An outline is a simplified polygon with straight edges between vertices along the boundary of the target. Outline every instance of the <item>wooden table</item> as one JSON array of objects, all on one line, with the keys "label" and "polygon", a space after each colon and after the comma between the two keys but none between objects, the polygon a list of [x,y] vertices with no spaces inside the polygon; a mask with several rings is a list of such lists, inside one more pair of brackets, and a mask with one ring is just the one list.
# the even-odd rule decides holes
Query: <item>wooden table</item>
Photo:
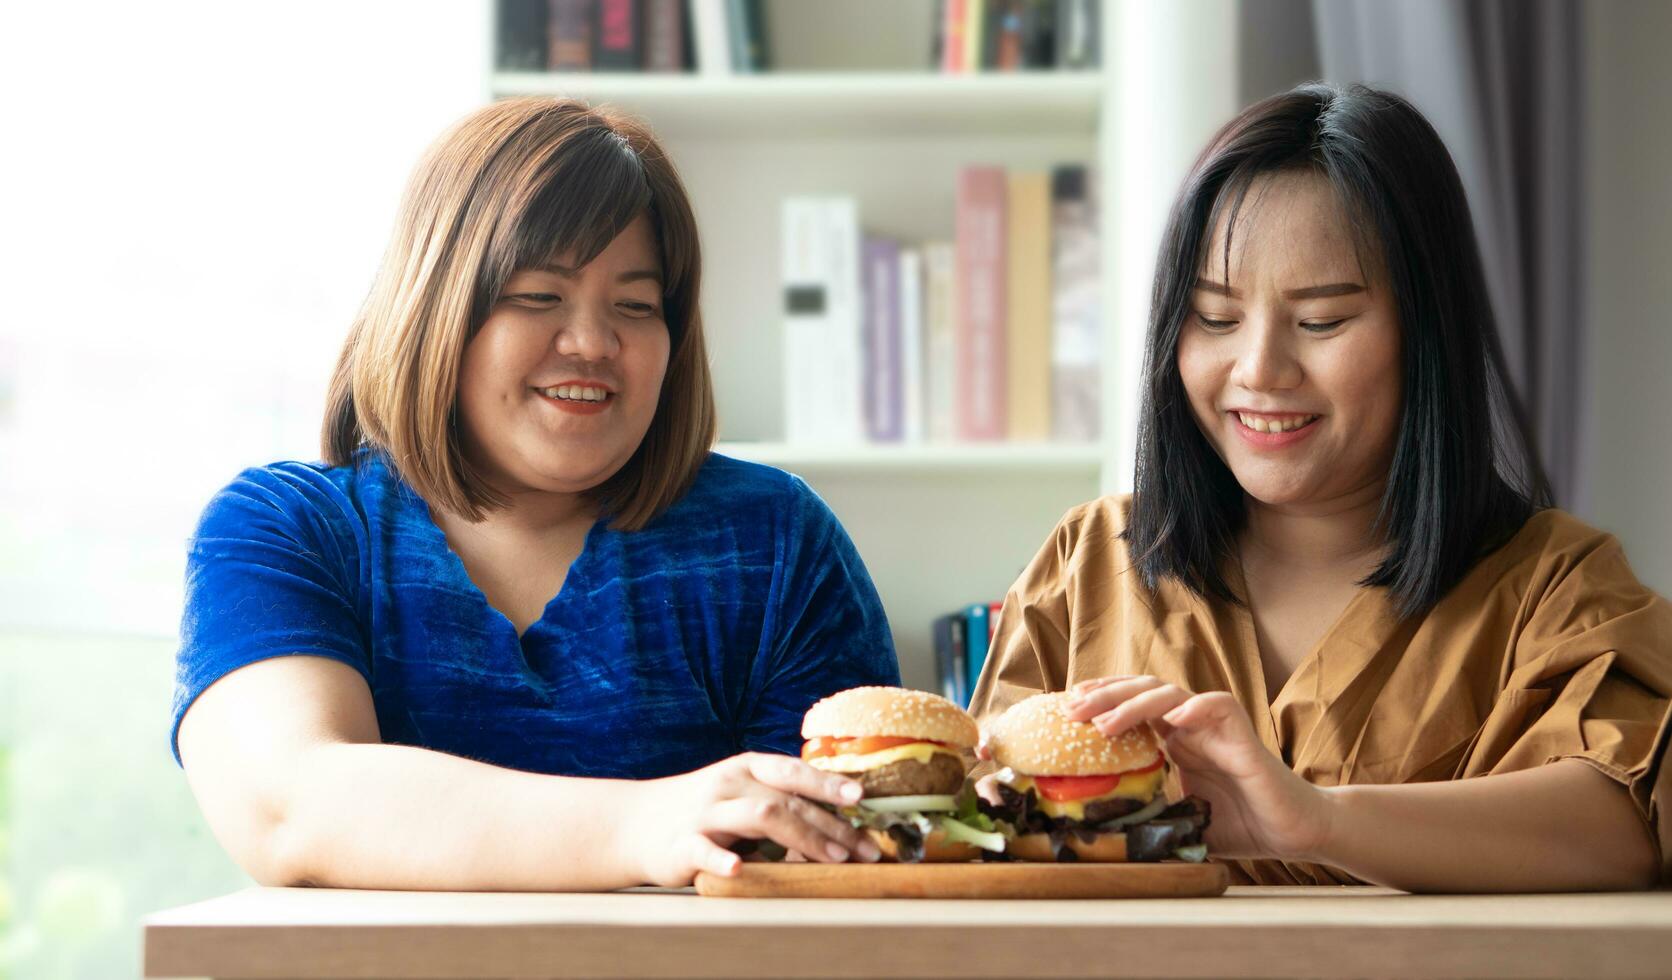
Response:
[{"label": "wooden table", "polygon": [[679,891],[643,890],[603,894],[428,893],[258,888],[152,915],[144,922],[145,976],[288,977],[782,976],[1039,977],[1133,976],[1672,977],[1672,894],[1412,896],[1377,888],[1235,888],[1214,899],[1001,902],[974,901],[714,899]]}]

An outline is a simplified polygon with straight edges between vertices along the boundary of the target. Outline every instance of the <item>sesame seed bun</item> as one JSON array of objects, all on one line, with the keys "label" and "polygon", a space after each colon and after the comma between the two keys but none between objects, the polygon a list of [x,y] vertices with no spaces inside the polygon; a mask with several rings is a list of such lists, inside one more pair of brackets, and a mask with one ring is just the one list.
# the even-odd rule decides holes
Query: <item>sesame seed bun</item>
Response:
[{"label": "sesame seed bun", "polygon": [[1146,723],[1110,739],[1090,723],[1070,720],[1067,715],[1070,694],[1063,692],[1036,694],[1012,706],[989,727],[989,747],[996,762],[1021,774],[1032,776],[1088,776],[1124,772],[1151,766],[1160,755],[1157,737]]},{"label": "sesame seed bun", "polygon": [[979,730],[972,717],[949,700],[931,693],[903,688],[872,686],[845,690],[819,701],[805,715],[801,734],[804,739],[823,737],[851,738],[860,737],[894,737],[930,740],[962,748],[973,748],[979,739]]}]

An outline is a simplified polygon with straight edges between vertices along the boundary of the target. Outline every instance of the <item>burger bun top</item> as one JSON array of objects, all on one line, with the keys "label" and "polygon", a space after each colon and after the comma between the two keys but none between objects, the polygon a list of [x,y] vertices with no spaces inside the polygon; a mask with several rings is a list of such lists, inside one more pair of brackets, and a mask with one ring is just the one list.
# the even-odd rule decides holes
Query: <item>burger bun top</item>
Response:
[{"label": "burger bun top", "polygon": [[1021,774],[1032,776],[1090,776],[1125,772],[1150,767],[1160,756],[1159,741],[1149,724],[1140,724],[1110,739],[1089,722],[1073,721],[1068,716],[1069,692],[1036,694],[1012,706],[988,727],[988,746],[996,762]]},{"label": "burger bun top", "polygon": [[823,737],[851,738],[864,737],[898,737],[934,741],[961,748],[974,748],[979,738],[979,730],[973,718],[952,702],[938,695],[911,689],[870,685],[841,691],[816,703],[805,715],[801,734],[804,739]]}]

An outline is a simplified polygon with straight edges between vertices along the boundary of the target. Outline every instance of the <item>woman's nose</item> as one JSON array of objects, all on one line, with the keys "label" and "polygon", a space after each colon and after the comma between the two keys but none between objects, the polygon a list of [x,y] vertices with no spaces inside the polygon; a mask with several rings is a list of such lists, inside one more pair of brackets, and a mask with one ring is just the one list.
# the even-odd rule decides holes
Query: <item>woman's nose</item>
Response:
[{"label": "woman's nose", "polygon": [[555,339],[557,354],[585,360],[602,360],[615,356],[619,349],[619,340],[607,314],[590,311],[581,311],[565,319]]},{"label": "woman's nose", "polygon": [[1242,346],[1238,349],[1231,379],[1233,383],[1250,390],[1278,390],[1296,387],[1300,384],[1303,372],[1291,346],[1291,338],[1268,318],[1252,318],[1244,322],[1244,329],[1238,332]]}]

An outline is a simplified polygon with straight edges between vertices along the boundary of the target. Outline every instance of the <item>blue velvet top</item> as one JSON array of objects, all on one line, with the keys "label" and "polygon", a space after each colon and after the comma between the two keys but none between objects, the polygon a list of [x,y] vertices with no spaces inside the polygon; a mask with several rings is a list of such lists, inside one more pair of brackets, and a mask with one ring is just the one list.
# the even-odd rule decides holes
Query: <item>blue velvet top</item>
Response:
[{"label": "blue velvet top", "polygon": [[798,752],[801,716],[819,698],[850,686],[899,683],[897,660],[879,597],[851,542],[827,506],[798,478],[768,467],[711,454],[688,493],[642,531],[621,533],[598,521],[558,593],[522,637],[474,584],[421,499],[378,454],[363,451],[352,468],[287,462],[245,471],[210,501],[190,546],[173,712],[175,733],[191,702],[216,679],[251,662],[292,653],[331,658],[359,670],[372,691],[382,738],[523,770],[580,776],[649,778],[689,771],[742,751]]}]

